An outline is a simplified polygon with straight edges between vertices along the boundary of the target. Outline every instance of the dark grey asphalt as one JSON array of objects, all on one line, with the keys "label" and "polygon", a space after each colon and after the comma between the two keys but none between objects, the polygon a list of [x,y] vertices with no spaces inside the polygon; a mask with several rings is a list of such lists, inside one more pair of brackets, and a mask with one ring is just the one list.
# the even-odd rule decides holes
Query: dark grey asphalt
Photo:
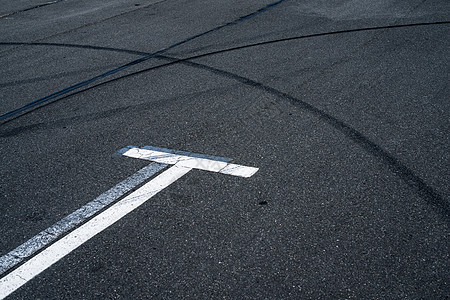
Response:
[{"label": "dark grey asphalt", "polygon": [[[235,163],[261,168],[257,174],[247,179],[194,170],[12,294],[11,299],[173,298],[280,299],[444,299],[450,295],[449,233],[450,167],[449,34],[450,3],[444,0],[428,1],[332,1],[286,0],[270,7],[271,1],[85,1],[65,0],[53,3],[34,1],[0,1],[0,115],[163,49],[161,54],[2,121],[0,125],[0,256],[7,253],[145,166],[147,162],[113,156],[117,150],[128,145],[148,145],[233,158]],[[175,59],[201,57],[172,63]]]}]

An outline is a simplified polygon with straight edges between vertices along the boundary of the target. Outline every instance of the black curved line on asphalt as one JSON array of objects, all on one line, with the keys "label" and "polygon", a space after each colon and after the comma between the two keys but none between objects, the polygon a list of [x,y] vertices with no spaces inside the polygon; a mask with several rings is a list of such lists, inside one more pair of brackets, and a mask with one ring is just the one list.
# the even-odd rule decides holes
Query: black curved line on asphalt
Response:
[{"label": "black curved line on asphalt", "polygon": [[[242,17],[237,20],[215,28],[198,35],[189,38],[183,41],[168,47],[168,48],[152,53],[124,65],[118,68],[111,70],[87,80],[74,85],[52,94],[27,104],[20,108],[9,112],[0,116],[0,122],[21,112],[23,112],[70,92],[76,90],[102,78],[112,75],[122,70],[157,56],[177,46],[185,43],[196,38],[220,29],[224,27],[236,24],[244,20],[252,17],[280,3],[285,0],[281,0],[265,7],[252,14]],[[349,33],[371,31],[412,27],[449,24],[450,21],[441,21],[437,22],[420,23],[396,25],[362,28],[322,33],[313,34],[286,38],[262,42],[246,45],[215,51],[186,58],[156,67],[151,68],[140,71],[114,79],[113,81],[142,73],[153,69],[167,66],[185,61],[204,57],[228,52],[271,44],[308,38],[335,35]]]},{"label": "black curved line on asphalt", "polygon": [[[80,49],[97,50],[106,51],[119,53],[123,53],[142,56],[151,54],[147,52],[145,52],[125,49],[105,47],[87,45],[73,44],[47,43],[33,42],[29,43],[17,42],[0,42],[0,47],[1,45],[12,46],[41,46],[48,47],[46,46],[55,47],[80,48]],[[68,72],[56,74],[51,76],[34,78],[0,83],[0,88],[7,87],[15,86],[20,84],[33,83],[44,80],[59,78],[63,75],[71,75],[76,74],[83,71],[75,71],[73,72]]]},{"label": "black curved line on asphalt", "polygon": [[0,116],[0,121],[2,121],[17,114],[25,111],[45,102],[46,102],[90,84],[96,81],[112,75],[118,72],[145,61],[158,55],[166,52],[174,48],[193,40],[226,27],[235,25],[254,17],[280,4],[287,0],[279,0],[279,1],[271,3],[261,8],[254,12],[244,16],[242,16],[235,20],[219,26],[199,34],[190,37],[184,40],[174,44],[166,48],[150,54],[111,70],[84,81],[71,86],[52,94],[29,103],[22,107],[9,112]]},{"label": "black curved line on asphalt", "polygon": [[[226,71],[193,62],[185,61],[183,64],[209,71],[223,77],[229,78],[251,87],[264,91],[273,95],[289,101],[293,105],[301,109],[309,112],[318,118],[341,132],[370,154],[377,158],[390,168],[412,188],[431,205],[436,208],[438,212],[448,217],[450,216],[450,207],[448,202],[428,185],[408,167],[395,157],[360,132],[344,122],[312,105],[293,96],[269,86],[242,76]],[[174,60],[174,58],[166,57],[162,57],[163,59]]]},{"label": "black curved line on asphalt", "polygon": [[[29,84],[56,79],[60,79],[64,77],[70,76],[74,76],[82,74],[86,72],[93,72],[98,71],[98,68],[87,68],[85,69],[77,70],[66,72],[56,73],[52,75],[36,77],[21,80],[17,80],[8,82],[0,83],[0,88],[13,87],[20,85]],[[114,67],[114,65],[109,65],[109,67]]]},{"label": "black curved line on asphalt", "polygon": [[[219,50],[189,57],[175,60],[168,63],[153,67],[145,69],[129,74],[122,76],[100,84],[96,85],[97,86],[107,83],[133,76],[150,71],[157,69],[192,60],[224,53],[255,47],[296,40],[310,38],[326,36],[349,33],[368,31],[372,31],[388,29],[394,29],[408,27],[413,27],[433,25],[437,25],[450,24],[450,21],[441,21],[443,22],[422,23],[410,24],[375,27],[363,28],[338,31],[306,35],[286,38],[262,42]],[[159,54],[158,54],[159,57],[165,57]]]},{"label": "black curved line on asphalt", "polygon": [[39,8],[46,6],[52,5],[66,0],[56,0],[54,1],[53,1],[36,5],[35,6],[20,10],[5,14],[0,16],[0,18],[6,17],[20,13],[28,11]]},{"label": "black curved line on asphalt", "polygon": [[[171,62],[158,66],[154,67],[127,75],[102,83],[96,85],[69,95],[62,97],[58,101],[72,96],[125,78],[178,63],[209,71],[215,74],[232,79],[251,87],[259,89],[278,97],[287,100],[295,106],[311,113],[318,118],[341,132],[355,143],[389,167],[413,189],[433,207],[440,213],[446,216],[450,216],[450,207],[446,200],[429,186],[410,169],[399,160],[360,132],[344,122],[310,104],[281,91],[245,77],[226,71],[189,61],[187,60],[206,56],[206,54],[184,59],[179,59],[160,55],[156,58],[168,60]],[[32,125],[14,129],[7,133],[0,135],[2,137],[12,136],[24,131],[35,129],[39,125]],[[115,113],[123,110],[123,107],[106,113],[108,116]],[[225,52],[223,51],[216,51],[215,54]],[[261,44],[268,44],[267,41]]]},{"label": "black curved line on asphalt", "polygon": [[50,43],[36,42],[32,42],[28,43],[24,42],[0,42],[0,45],[11,46],[40,46],[63,47],[74,48],[87,49],[98,50],[114,52],[124,53],[138,55],[146,56],[147,55],[151,55],[151,53],[139,51],[125,49],[97,46],[77,44]]}]

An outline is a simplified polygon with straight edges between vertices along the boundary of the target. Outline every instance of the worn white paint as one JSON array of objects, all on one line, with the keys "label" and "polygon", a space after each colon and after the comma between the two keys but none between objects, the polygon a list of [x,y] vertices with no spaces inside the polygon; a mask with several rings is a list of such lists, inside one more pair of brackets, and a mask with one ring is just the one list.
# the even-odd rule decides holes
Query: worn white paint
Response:
[{"label": "worn white paint", "polygon": [[258,168],[250,167],[228,163],[224,161],[220,161],[204,158],[165,152],[143,148],[139,148],[133,147],[123,153],[124,156],[141,159],[167,164],[174,164],[181,166],[197,169],[221,173],[241,177],[250,177],[258,171]]},{"label": "worn white paint", "polygon": [[0,274],[2,274],[38,251],[68,231],[74,228],[116,200],[166,167],[167,164],[152,163],[121,182],[95,199],[64,218],[45,230],[36,235],[23,244],[1,257],[0,258]]},{"label": "worn white paint", "polygon": [[42,272],[75,249],[93,237],[119,220],[123,217],[143,204],[149,199],[191,170],[190,168],[181,167],[175,165],[170,168],[126,197],[62,238],[51,245],[22,265],[4,277],[0,279],[0,299],[5,298],[17,289]]},{"label": "worn white paint", "polygon": [[[74,228],[83,222],[86,222],[46,248],[19,267],[0,279],[0,299],[4,298],[78,247],[137,208],[162,190],[193,169],[199,169],[242,177],[250,177],[257,172],[258,168],[250,167],[229,163],[230,159],[158,148],[148,146],[143,148],[130,146],[118,151],[125,156],[153,161],[154,163],[141,170],[46,230],[40,233],[22,245],[0,258],[0,273],[5,272],[54,241],[68,231]],[[89,218],[167,166],[169,163],[173,166],[121,200],[88,221]]]}]

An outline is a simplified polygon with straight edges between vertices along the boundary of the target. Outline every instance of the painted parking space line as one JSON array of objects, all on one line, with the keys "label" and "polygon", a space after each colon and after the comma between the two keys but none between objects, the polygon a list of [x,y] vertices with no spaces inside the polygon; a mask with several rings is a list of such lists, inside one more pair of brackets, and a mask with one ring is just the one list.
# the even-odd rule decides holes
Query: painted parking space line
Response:
[{"label": "painted parking space line", "polygon": [[[215,157],[196,154],[191,154],[184,152],[159,150],[148,150],[152,147],[146,149],[133,147],[120,150],[120,153],[126,156],[156,161],[116,186],[46,230],[31,239],[11,252],[22,256],[18,257],[11,255],[12,261],[8,260],[8,254],[3,257],[6,265],[13,264],[8,269],[14,266],[56,239],[68,230],[72,229],[131,189],[133,184],[137,185],[164,168],[169,164],[174,165],[136,190],[55,242],[2,278],[0,278],[0,300],[5,298],[26,283],[93,237],[119,220],[143,204],[155,195],[193,169],[198,169],[242,177],[250,177],[257,172],[258,168],[243,166],[229,163],[230,159],[224,158],[210,159]],[[20,261],[15,261],[14,258],[20,258]],[[163,160],[170,163],[162,163]]]},{"label": "painted parking space line", "polygon": [[106,210],[51,245],[22,265],[4,277],[0,279],[0,300],[9,295],[23,285],[84,243],[140,206],[152,197],[191,170],[190,168],[181,167],[174,165],[143,186]]},{"label": "painted parking space line", "polygon": [[0,258],[0,275],[7,271],[55,240],[63,234],[74,228],[99,211],[110,204],[166,167],[168,164],[163,164],[153,163],[143,168],[136,173],[121,182],[95,199],[64,218],[47,229],[41,232],[21,245]]}]

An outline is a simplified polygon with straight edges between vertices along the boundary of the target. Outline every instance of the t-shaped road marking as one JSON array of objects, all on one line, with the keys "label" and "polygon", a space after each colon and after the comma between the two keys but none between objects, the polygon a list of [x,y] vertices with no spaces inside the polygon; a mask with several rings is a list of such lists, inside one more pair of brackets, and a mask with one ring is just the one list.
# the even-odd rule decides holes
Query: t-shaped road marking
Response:
[{"label": "t-shaped road marking", "polygon": [[177,166],[193,169],[197,169],[215,172],[242,177],[250,177],[258,171],[258,168],[250,167],[228,163],[228,162],[205,158],[206,156],[196,154],[186,155],[182,155],[186,152],[182,152],[167,150],[164,152],[157,148],[148,146],[141,148],[131,147],[130,145],[129,150],[122,150],[126,152],[122,153],[125,156],[147,160],[165,164],[173,164]]},{"label": "t-shaped road marking", "polygon": [[[257,172],[258,168],[244,166],[229,163],[230,159],[222,158],[158,148],[148,146],[141,148],[130,146],[119,151],[124,156],[148,160],[154,162],[122,182],[49,228],[45,230],[4,256],[0,257],[0,274],[4,273],[41,249],[46,248],[5,276],[0,279],[0,299],[3,299],[62,258],[102,231],[133,211],[159,192],[193,169],[205,170],[225,174],[243,177],[250,177]],[[174,165],[93,218],[49,246],[47,245],[80,224],[164,168],[170,165]]]}]

